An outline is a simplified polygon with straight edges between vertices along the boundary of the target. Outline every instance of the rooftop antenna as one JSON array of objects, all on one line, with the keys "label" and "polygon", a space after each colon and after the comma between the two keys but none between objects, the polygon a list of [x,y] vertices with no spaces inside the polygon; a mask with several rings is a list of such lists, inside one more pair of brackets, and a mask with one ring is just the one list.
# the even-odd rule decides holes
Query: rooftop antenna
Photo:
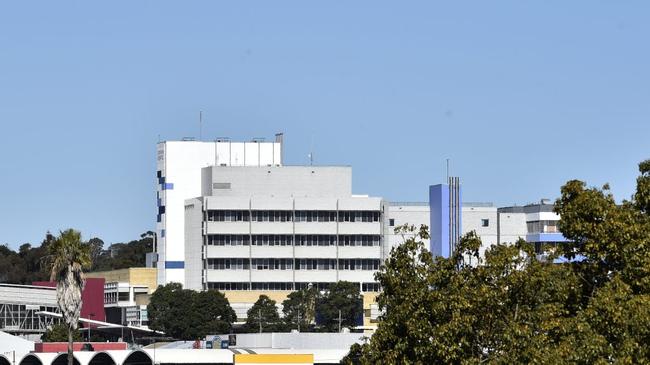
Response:
[{"label": "rooftop antenna", "polygon": [[199,141],[203,140],[202,139],[202,111],[200,111],[199,116]]},{"label": "rooftop antenna", "polygon": [[310,151],[308,155],[310,162],[310,166],[313,166],[313,152],[314,138],[312,134],[311,138],[311,142]]},{"label": "rooftop antenna", "polygon": [[450,160],[448,157],[446,160],[446,167],[447,181],[449,181],[449,164]]}]

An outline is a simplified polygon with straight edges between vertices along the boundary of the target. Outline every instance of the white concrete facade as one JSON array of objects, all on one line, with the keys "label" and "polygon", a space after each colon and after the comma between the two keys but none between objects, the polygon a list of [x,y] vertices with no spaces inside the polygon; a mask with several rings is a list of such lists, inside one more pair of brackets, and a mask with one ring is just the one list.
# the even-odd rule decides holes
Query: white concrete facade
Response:
[{"label": "white concrete facade", "polygon": [[378,288],[373,277],[383,259],[384,204],[381,198],[352,195],[351,190],[351,168],[343,166],[277,166],[255,167],[213,166],[202,169],[204,196],[185,200],[185,260],[186,268],[185,287],[198,290],[213,288],[223,290],[294,290],[309,285],[323,285],[341,280],[359,283],[361,288]]},{"label": "white concrete facade", "polygon": [[[384,256],[388,257],[392,248],[400,244],[409,238],[408,235],[398,234],[395,233],[395,228],[405,224],[412,225],[418,228],[422,225],[430,226],[430,208],[428,202],[390,202],[387,206],[387,213],[385,217],[384,222],[386,228],[385,235],[385,239],[387,243],[384,248]],[[424,240],[425,247],[429,247],[429,240]]]},{"label": "white concrete facade", "polygon": [[209,166],[282,166],[282,135],[276,135],[276,141],[272,142],[257,141],[247,142],[232,142],[228,140],[217,140],[212,142],[196,141],[168,141],[157,143],[157,198],[158,212],[156,229],[157,233],[157,265],[158,271],[157,280],[159,284],[174,282],[184,283],[184,204],[186,199],[201,196],[201,168]]}]

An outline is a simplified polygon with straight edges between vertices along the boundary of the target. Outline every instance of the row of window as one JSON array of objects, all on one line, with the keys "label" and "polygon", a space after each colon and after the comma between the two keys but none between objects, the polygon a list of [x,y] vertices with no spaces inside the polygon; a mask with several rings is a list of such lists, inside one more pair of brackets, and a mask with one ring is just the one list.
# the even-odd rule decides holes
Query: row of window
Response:
[{"label": "row of window", "polygon": [[302,222],[379,222],[380,216],[380,211],[285,211],[273,210],[269,211],[229,210],[209,210],[207,213],[207,220],[219,222],[238,222],[242,221],[267,222],[289,222],[293,221]]},{"label": "row of window", "polygon": [[[263,246],[291,246],[293,243],[294,236],[289,235],[207,235],[207,245],[224,246],[239,246],[243,245],[248,246],[252,240],[252,245]],[[295,235],[295,246],[337,246],[337,235]],[[380,235],[338,235],[338,242],[339,246],[380,246]]]},{"label": "row of window", "polygon": [[207,260],[206,268],[214,270],[246,270],[250,269],[257,270],[294,270],[312,270],[350,270],[378,270],[380,263],[378,259],[304,259],[278,258],[256,258],[252,259],[244,258],[215,258]]},{"label": "row of window", "polygon": [[[209,282],[207,285],[208,289],[219,290],[301,290],[309,287],[313,287],[319,290],[326,290],[333,283],[325,282],[312,283],[302,282],[250,282]],[[371,283],[361,283],[360,287],[362,292],[377,292],[381,290],[379,283],[369,282]]]},{"label": "row of window", "polygon": [[539,221],[531,221],[527,222],[527,233],[558,233],[559,231],[557,225],[558,221],[548,220],[543,220]]}]

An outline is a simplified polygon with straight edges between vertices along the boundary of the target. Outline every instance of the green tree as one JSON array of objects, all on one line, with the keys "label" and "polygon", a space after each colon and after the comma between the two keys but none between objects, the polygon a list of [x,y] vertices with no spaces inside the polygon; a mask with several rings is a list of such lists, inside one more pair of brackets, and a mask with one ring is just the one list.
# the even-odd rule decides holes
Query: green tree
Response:
[{"label": "green tree", "polygon": [[631,201],[624,200],[617,205],[607,184],[601,189],[587,187],[583,181],[571,180],[561,188],[561,197],[557,200],[555,210],[561,217],[559,228],[572,243],[565,246],[566,255],[582,258],[580,262],[572,264],[569,268],[581,278],[582,291],[579,304],[581,309],[572,320],[579,331],[573,335],[580,341],[575,341],[568,337],[560,344],[567,354],[572,346],[580,355],[572,360],[582,363],[612,362],[621,363],[650,363],[650,352],[646,345],[650,336],[650,314],[648,310],[650,302],[650,212],[648,208],[650,193],[650,159],[639,164],[640,175],[637,179],[637,189]]},{"label": "green tree", "polygon": [[96,238],[92,238],[87,242],[90,247],[91,267],[91,271],[95,269],[99,265],[103,250],[104,242],[100,238],[94,237]]},{"label": "green tree", "polygon": [[315,313],[316,299],[318,296],[318,290],[314,287],[309,287],[297,291],[291,292],[283,302],[282,304],[283,318],[287,328],[302,331],[310,330],[315,323]]},{"label": "green tree", "polygon": [[279,316],[278,309],[276,305],[276,301],[271,299],[265,295],[260,295],[258,299],[254,304],[247,312],[247,319],[244,327],[245,331],[250,333],[261,332],[275,332],[284,330]]},{"label": "green tree", "polygon": [[[98,253],[95,266],[92,271],[100,271],[113,270],[132,267],[144,267],[146,262],[146,253],[152,252],[153,248],[153,232],[148,231],[140,235],[140,239],[131,241],[127,243],[114,243],[106,250],[102,250]],[[93,244],[99,245],[101,240],[94,238]]]},{"label": "green tree", "polygon": [[63,322],[67,325],[68,333],[68,365],[73,365],[73,332],[76,332],[82,303],[81,295],[84,285],[83,268],[90,266],[90,251],[89,246],[81,241],[81,233],[72,229],[69,229],[61,232],[54,242],[49,247],[49,253],[51,277],[50,281],[56,281],[57,303],[63,316]]},{"label": "green tree", "polygon": [[228,301],[222,293],[216,291],[198,292],[184,288],[178,283],[170,283],[164,286],[160,286],[152,295],[148,307],[149,327],[154,330],[163,332],[167,335],[180,340],[194,340],[202,338],[209,334],[229,332],[236,315]]},{"label": "green tree", "polygon": [[221,334],[231,332],[232,325],[236,319],[236,313],[231,307],[228,300],[223,293],[215,290],[210,290],[197,293],[193,304],[197,329],[199,339],[211,334]]},{"label": "green tree", "polygon": [[357,319],[362,318],[363,312],[363,303],[358,284],[345,281],[340,281],[330,285],[324,294],[318,297],[316,303],[316,310],[318,319],[318,323],[322,330],[330,332],[338,332],[339,328],[347,327],[350,328],[357,325]]},{"label": "green tree", "polygon": [[[646,206],[650,195],[650,161],[639,164],[641,174],[637,181],[637,190],[631,201],[616,203],[606,184],[602,189],[588,188],[584,182],[571,180],[561,188],[561,197],[556,201],[555,210],[561,217],[558,228],[571,242],[558,246],[548,245],[539,256],[528,243],[521,240],[511,245],[495,245],[487,249],[483,257],[479,256],[480,239],[472,232],[462,238],[455,252],[449,258],[433,257],[421,241],[427,237],[426,226],[418,230],[412,227],[399,227],[397,231],[411,233],[402,245],[395,247],[376,277],[383,289],[377,300],[383,314],[377,331],[361,350],[360,362],[369,364],[416,363],[500,363],[573,363],[578,364],[621,363],[650,363],[650,350],[647,345],[650,338],[650,215]],[[567,263],[553,263],[561,255],[574,261]]]},{"label": "green tree", "polygon": [[194,340],[196,337],[193,327],[195,323],[193,310],[193,306],[195,292],[191,290],[183,289],[181,283],[170,283],[163,286],[159,286],[156,291],[152,294],[148,308],[149,327],[153,330],[163,332],[168,336],[181,340]]},{"label": "green tree", "polygon": [[[47,330],[41,337],[42,342],[64,342],[68,341],[68,327],[65,323],[61,323],[50,326]],[[81,335],[79,331],[74,331],[72,334],[74,342],[79,342],[83,340]]]}]

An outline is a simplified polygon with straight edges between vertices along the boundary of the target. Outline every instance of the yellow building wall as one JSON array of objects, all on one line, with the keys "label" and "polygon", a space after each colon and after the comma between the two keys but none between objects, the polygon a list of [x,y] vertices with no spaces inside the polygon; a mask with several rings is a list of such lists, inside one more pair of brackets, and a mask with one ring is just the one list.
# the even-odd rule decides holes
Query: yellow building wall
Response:
[{"label": "yellow building wall", "polygon": [[226,297],[230,303],[248,303],[253,304],[258,300],[260,295],[267,295],[270,299],[275,300],[279,305],[283,302],[292,291],[251,291],[227,290],[222,292]]},{"label": "yellow building wall", "polygon": [[376,299],[379,293],[372,292],[368,292],[363,294],[363,298],[364,320],[364,326],[377,326],[377,320],[371,320],[370,314],[371,310],[371,304],[376,304]]},{"label": "yellow building wall", "polygon": [[106,282],[125,282],[131,285],[138,285],[147,286],[149,289],[149,294],[153,293],[157,287],[156,268],[127,268],[125,269],[86,273],[85,276],[89,278],[104,278]]},{"label": "yellow building wall", "polygon": [[[274,300],[280,305],[292,291],[247,291],[231,290],[229,291],[222,291],[230,303],[245,303],[252,304],[256,302],[260,295],[266,295],[273,300]],[[371,305],[376,303],[376,298],[379,293],[369,292],[365,293],[362,293],[363,299],[364,326],[375,326],[377,325],[376,321],[370,319]]]}]

